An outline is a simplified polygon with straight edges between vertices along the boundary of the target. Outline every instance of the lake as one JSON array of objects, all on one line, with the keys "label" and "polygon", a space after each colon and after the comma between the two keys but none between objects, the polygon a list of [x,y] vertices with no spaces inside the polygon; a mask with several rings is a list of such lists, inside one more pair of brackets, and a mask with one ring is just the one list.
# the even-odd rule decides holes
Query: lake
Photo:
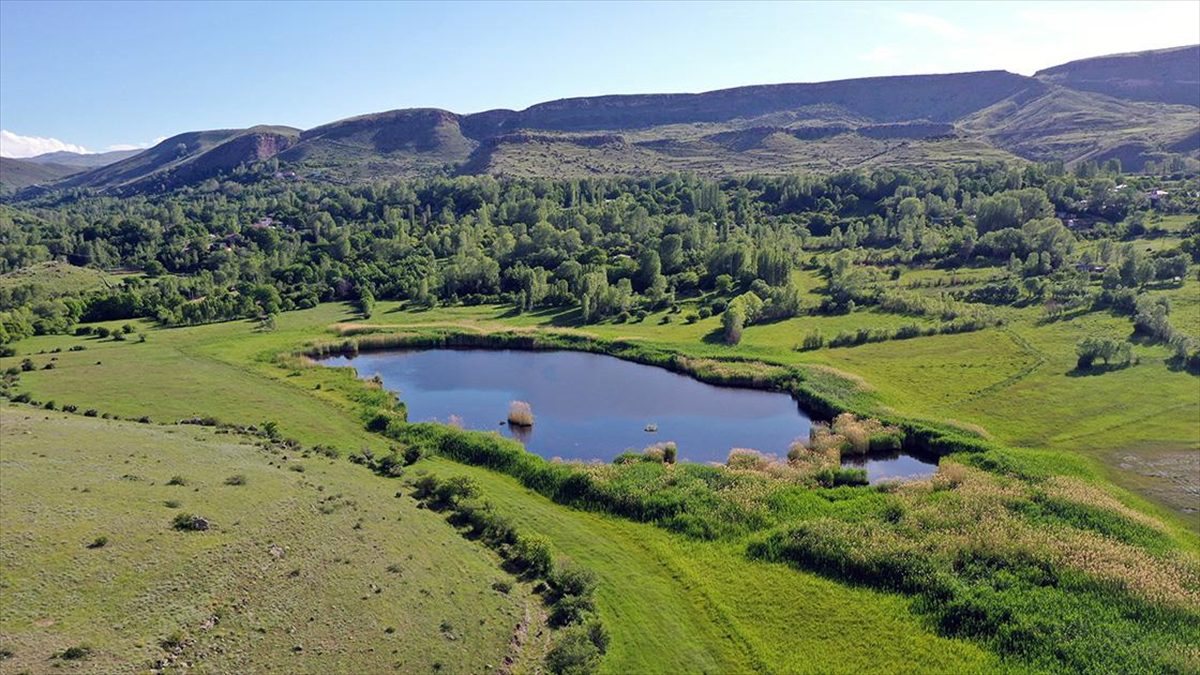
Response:
[{"label": "lake", "polygon": [[[410,422],[432,421],[455,424],[467,429],[492,430],[521,441],[528,450],[547,458],[609,461],[625,450],[639,451],[655,443],[675,442],[681,461],[723,463],[732,448],[750,448],[783,457],[794,439],[807,439],[812,421],[788,394],[711,385],[664,369],[585,352],[460,349],[431,349],[368,352],[325,359],[325,365],[354,367],[362,379],[380,375],[386,388],[397,393],[407,406]],[[885,458],[845,458],[844,464],[865,467],[872,482],[892,477],[929,475],[936,466],[902,454]],[[531,428],[511,427],[505,423],[509,405],[514,399],[530,403],[536,421]]]}]

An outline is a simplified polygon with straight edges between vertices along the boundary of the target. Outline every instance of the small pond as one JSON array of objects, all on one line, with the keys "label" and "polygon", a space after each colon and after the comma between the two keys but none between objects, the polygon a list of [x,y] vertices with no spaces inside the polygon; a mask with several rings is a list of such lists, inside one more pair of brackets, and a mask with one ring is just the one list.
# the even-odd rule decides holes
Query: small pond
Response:
[{"label": "small pond", "polygon": [[[677,444],[680,461],[723,463],[733,447],[746,447],[783,457],[793,439],[807,439],[811,422],[791,396],[781,393],[710,385],[684,375],[607,356],[580,352],[464,349],[431,349],[369,352],[326,359],[327,366],[353,366],[361,378],[379,375],[387,389],[397,392],[408,408],[409,421],[453,423],[469,429],[493,430],[521,441],[528,450],[547,458],[609,461],[621,452],[669,441]],[[935,465],[903,454],[897,457],[845,458],[844,464],[865,467],[871,480],[931,474]],[[511,427],[505,423],[509,405],[514,399],[530,403],[536,421],[531,428]]]}]

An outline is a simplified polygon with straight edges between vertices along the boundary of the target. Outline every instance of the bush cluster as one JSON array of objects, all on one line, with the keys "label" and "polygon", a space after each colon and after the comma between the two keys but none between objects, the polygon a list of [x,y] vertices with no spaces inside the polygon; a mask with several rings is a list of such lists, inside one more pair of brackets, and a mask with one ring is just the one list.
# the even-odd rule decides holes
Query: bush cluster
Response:
[{"label": "bush cluster", "polygon": [[433,511],[450,511],[449,520],[468,536],[477,539],[501,554],[509,564],[527,579],[543,581],[547,589],[545,599],[550,607],[550,622],[553,627],[566,629],[546,657],[547,668],[553,673],[590,673],[595,671],[608,645],[608,634],[595,614],[594,594],[599,581],[594,572],[565,559],[555,559],[550,540],[542,535],[519,532],[510,520],[497,513],[491,503],[477,499],[480,490],[472,479],[462,476],[440,479],[430,474],[423,474],[411,482],[411,495]]}]

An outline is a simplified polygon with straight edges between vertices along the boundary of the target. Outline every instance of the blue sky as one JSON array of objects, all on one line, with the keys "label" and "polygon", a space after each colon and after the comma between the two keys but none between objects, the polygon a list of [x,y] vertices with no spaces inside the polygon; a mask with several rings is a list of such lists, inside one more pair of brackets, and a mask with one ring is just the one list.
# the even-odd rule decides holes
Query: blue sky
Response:
[{"label": "blue sky", "polygon": [[460,112],[522,107],[554,98],[615,93],[699,91],[747,84],[814,81],[876,75],[994,69],[1025,73],[1075,58],[1200,42],[1200,2],[861,3],[630,3],[282,3],[25,2],[2,0],[0,14],[0,154],[20,157],[61,148],[92,151],[141,146],[181,131],[272,123],[305,128],[352,115],[404,107],[433,106]]}]

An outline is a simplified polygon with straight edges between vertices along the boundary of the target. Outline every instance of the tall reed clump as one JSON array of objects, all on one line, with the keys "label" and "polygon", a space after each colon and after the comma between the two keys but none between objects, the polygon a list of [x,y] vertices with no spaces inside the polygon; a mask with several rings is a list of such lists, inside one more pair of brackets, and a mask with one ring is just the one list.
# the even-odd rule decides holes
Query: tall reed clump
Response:
[{"label": "tall reed clump", "polygon": [[534,421],[534,416],[530,404],[524,401],[514,401],[510,403],[507,420],[509,425],[523,427],[529,427],[533,425]]},{"label": "tall reed clump", "polygon": [[838,415],[831,423],[816,423],[811,427],[809,447],[822,454],[836,448],[840,453],[865,454],[872,451],[899,451],[903,445],[904,433],[900,428],[887,425],[876,419],[860,418],[851,413],[847,412]]},{"label": "tall reed clump", "polygon": [[1047,486],[996,475],[945,459],[934,478],[874,493],[875,505],[856,511],[853,519],[831,512],[791,524],[751,543],[751,556],[783,562],[840,579],[915,595],[914,609],[929,616],[941,635],[973,639],[1036,670],[1075,672],[1176,672],[1194,670],[1179,656],[1188,636],[1200,629],[1200,565],[1182,555],[1153,551],[1153,531],[1103,497],[1074,485],[1050,484],[1047,489],[1070,497],[1080,508],[1046,501]]}]

